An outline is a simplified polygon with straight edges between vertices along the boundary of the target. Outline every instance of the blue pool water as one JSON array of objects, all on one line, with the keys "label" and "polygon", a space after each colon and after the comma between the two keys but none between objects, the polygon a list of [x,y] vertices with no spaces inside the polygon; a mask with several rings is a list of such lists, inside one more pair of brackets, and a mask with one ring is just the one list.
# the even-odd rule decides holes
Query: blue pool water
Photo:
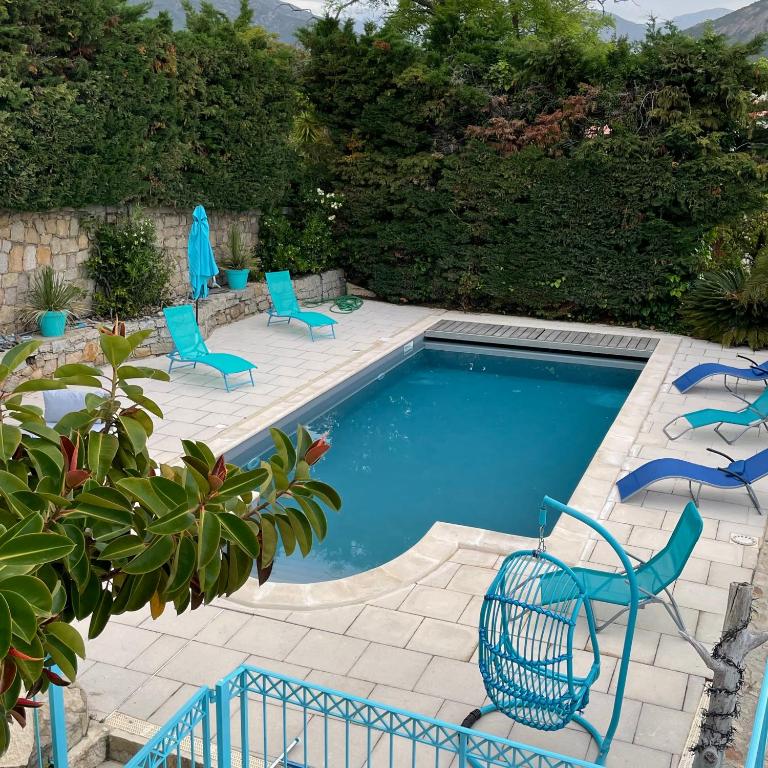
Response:
[{"label": "blue pool water", "polygon": [[332,448],[314,470],[316,477],[335,486],[344,498],[341,514],[329,513],[328,537],[303,560],[298,552],[289,558],[277,557],[272,580],[304,583],[349,576],[385,563],[414,545],[437,520],[529,536],[538,535],[538,507],[544,494],[567,501],[639,375],[639,368],[599,365],[553,358],[537,359],[449,350],[425,349],[307,425],[312,433],[329,432]]}]

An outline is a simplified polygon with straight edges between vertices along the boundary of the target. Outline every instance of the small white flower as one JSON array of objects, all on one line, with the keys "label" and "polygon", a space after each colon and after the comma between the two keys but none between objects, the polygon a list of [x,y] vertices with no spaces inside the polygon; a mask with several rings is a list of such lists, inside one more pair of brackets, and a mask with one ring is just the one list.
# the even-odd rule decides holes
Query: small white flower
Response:
[{"label": "small white flower", "polygon": [[329,221],[331,221],[335,220],[336,216],[334,215],[330,215],[328,218]]}]

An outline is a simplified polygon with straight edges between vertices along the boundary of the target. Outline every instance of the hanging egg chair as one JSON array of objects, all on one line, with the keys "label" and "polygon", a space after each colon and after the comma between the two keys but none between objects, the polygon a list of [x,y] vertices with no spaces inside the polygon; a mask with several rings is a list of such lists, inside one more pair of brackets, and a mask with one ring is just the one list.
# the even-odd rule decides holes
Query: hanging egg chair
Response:
[{"label": "hanging egg chair", "polygon": [[[574,720],[586,729],[599,745],[598,763],[604,762],[619,719],[637,609],[637,588],[629,559],[619,543],[597,522],[579,512],[546,497],[540,512],[540,540],[537,549],[515,552],[506,558],[484,597],[479,625],[479,667],[491,704],[472,711],[461,725],[470,729],[487,712],[499,711],[523,725],[545,731],[556,731]],[[604,736],[581,714],[588,703],[590,690],[600,673],[600,656],[595,619],[589,597],[582,582],[566,563],[546,551],[544,536],[547,512],[574,517],[597,531],[612,547],[627,570],[634,602],[630,608],[622,659],[619,664],[618,683],[611,722]],[[587,628],[591,651],[583,651],[576,647],[577,624]]]}]

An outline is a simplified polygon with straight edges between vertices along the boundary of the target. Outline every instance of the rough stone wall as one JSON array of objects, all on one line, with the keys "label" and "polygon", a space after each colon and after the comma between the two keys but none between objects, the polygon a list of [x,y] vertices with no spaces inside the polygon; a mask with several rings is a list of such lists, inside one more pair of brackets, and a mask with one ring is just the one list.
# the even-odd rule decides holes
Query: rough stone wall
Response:
[{"label": "rough stone wall", "polygon": [[[83,264],[88,257],[90,240],[84,223],[94,217],[115,218],[128,212],[123,208],[93,207],[85,210],[63,209],[45,212],[22,212],[0,211],[0,334],[22,330],[18,325],[18,309],[24,305],[32,274],[41,266],[50,265],[68,279],[85,289],[88,301],[93,289],[92,281],[86,278]],[[171,292],[176,297],[182,297],[187,289],[187,239],[192,221],[192,211],[159,208],[142,210],[155,223],[158,245],[172,262]],[[219,266],[226,257],[225,243],[230,226],[237,225],[242,230],[245,247],[252,247],[258,240],[259,214],[255,211],[241,213],[208,211],[212,244]]]},{"label": "rough stone wall", "polygon": [[[59,365],[83,362],[100,364],[104,362],[98,341],[99,333],[97,324],[82,328],[68,329],[64,337],[45,340],[34,356],[28,359],[28,366],[20,370],[21,378],[39,378],[50,375]],[[199,323],[205,338],[217,327],[265,310],[270,306],[265,283],[249,283],[244,291],[239,292],[225,291],[213,294],[199,303]],[[342,270],[331,270],[322,274],[295,279],[294,286],[299,300],[326,300],[346,293],[346,282]],[[153,332],[142,346],[136,350],[136,358],[165,354],[172,350],[172,343],[162,313],[127,323],[129,332],[148,328]]]}]

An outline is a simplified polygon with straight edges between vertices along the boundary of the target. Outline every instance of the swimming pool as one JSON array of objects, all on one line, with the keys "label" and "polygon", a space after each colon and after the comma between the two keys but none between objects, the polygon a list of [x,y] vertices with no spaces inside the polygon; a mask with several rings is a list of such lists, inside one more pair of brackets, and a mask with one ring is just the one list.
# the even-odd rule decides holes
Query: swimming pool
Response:
[{"label": "swimming pool", "polygon": [[[545,494],[568,500],[639,375],[643,364],[571,356],[491,351],[452,345],[429,344],[352,394],[329,402],[323,412],[304,421],[313,433],[329,433],[332,449],[315,468],[317,476],[337,487],[344,501],[341,514],[330,513],[327,538],[304,559],[296,555],[276,560],[272,581],[308,583],[349,576],[383,564],[412,547],[437,520],[528,536],[538,535],[537,506]],[[251,460],[264,450],[264,446],[249,453]]]}]

